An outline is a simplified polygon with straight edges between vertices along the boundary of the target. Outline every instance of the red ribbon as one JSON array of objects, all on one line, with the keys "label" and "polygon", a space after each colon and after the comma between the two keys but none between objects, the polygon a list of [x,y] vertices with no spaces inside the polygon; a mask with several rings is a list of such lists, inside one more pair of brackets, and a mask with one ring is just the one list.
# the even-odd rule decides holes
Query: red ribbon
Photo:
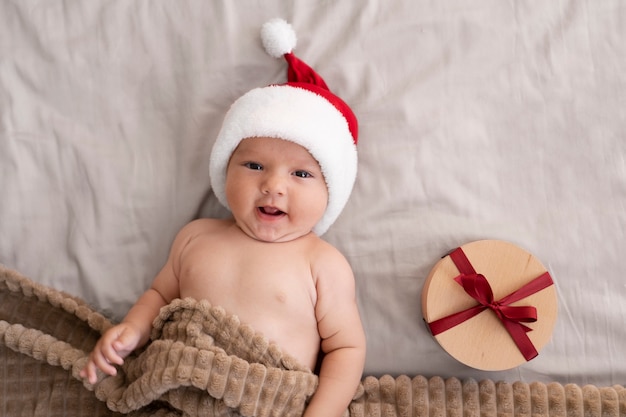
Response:
[{"label": "red ribbon", "polygon": [[535,322],[537,318],[537,312],[535,306],[510,306],[509,304],[521,300],[554,284],[548,271],[542,274],[517,290],[499,300],[495,300],[489,283],[483,275],[477,273],[460,247],[449,254],[460,273],[454,280],[462,286],[467,294],[480,303],[478,305],[429,323],[428,325],[433,335],[439,334],[473,317],[487,309],[491,309],[497,316],[513,339],[527,362],[539,354],[526,333],[533,330],[521,323],[526,322]]}]

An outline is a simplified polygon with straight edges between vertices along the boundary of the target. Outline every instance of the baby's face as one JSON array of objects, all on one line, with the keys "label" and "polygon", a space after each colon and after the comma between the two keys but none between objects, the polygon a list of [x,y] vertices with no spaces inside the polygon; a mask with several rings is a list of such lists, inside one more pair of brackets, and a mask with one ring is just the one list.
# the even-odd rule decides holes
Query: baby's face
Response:
[{"label": "baby's face", "polygon": [[289,141],[274,138],[258,137],[243,139],[232,155],[227,168],[226,185],[226,197],[230,208],[237,224],[246,234],[258,240],[269,242],[286,242],[308,234],[320,219],[326,210],[328,199],[328,190],[319,164],[304,147]]}]

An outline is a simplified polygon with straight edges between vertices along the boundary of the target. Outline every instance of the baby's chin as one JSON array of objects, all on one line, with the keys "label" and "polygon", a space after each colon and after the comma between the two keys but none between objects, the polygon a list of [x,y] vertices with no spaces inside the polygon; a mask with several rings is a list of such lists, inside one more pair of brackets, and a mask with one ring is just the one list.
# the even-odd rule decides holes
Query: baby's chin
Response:
[{"label": "baby's chin", "polygon": [[285,243],[295,241],[312,235],[317,236],[311,229],[303,230],[249,230],[248,228],[238,225],[241,231],[250,238],[260,242],[269,243]]},{"label": "baby's chin", "polygon": [[290,233],[282,235],[274,236],[270,236],[262,235],[258,236],[254,235],[248,235],[252,238],[261,242],[270,243],[286,243],[295,241],[301,239],[305,238],[311,235],[316,235],[311,231],[300,233]]}]

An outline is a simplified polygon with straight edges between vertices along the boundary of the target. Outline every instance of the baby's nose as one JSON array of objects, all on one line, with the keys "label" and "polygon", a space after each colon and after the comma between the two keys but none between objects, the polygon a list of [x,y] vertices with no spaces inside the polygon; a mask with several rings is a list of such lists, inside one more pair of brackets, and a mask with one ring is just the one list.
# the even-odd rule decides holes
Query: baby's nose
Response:
[{"label": "baby's nose", "polygon": [[268,173],[266,176],[262,185],[262,190],[264,194],[272,194],[283,195],[286,190],[286,180],[283,175],[279,174]]}]

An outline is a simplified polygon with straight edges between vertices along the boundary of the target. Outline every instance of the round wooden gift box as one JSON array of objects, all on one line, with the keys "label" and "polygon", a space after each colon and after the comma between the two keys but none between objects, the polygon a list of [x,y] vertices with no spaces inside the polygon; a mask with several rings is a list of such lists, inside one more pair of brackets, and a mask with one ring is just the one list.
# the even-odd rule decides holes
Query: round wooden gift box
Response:
[{"label": "round wooden gift box", "polygon": [[[491,288],[494,300],[499,300],[525,286],[526,288],[538,281],[537,277],[549,280],[549,285],[508,305],[513,306],[531,306],[536,308],[536,321],[522,324],[532,330],[525,333],[537,352],[549,341],[557,316],[556,290],[546,269],[535,257],[511,243],[495,240],[480,240],[461,246],[460,250],[477,274],[483,275]],[[459,361],[473,368],[492,371],[509,369],[520,365],[533,358],[527,359],[494,310],[487,308],[476,315],[437,334],[433,333],[436,340],[449,354]],[[481,304],[466,292],[461,284],[454,279],[462,274],[450,255],[446,255],[434,267],[425,282],[422,293],[422,310],[425,321],[429,326],[440,319],[446,319],[450,316]]]}]

